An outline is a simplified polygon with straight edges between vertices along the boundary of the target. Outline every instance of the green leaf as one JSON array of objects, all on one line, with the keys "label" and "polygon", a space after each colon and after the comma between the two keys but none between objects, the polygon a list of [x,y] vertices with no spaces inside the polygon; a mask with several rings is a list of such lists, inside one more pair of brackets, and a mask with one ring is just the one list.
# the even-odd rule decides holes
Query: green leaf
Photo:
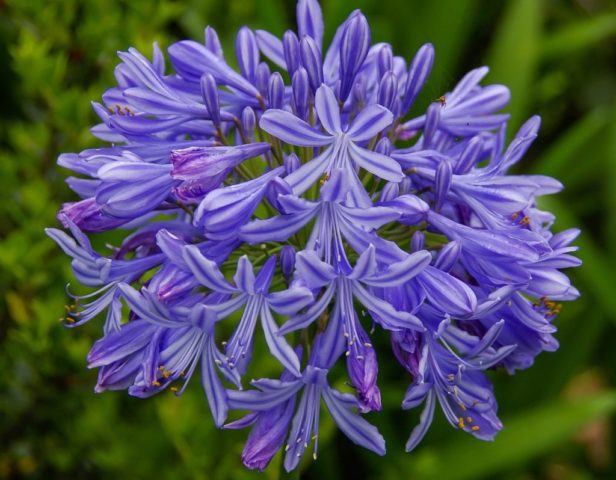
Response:
[{"label": "green leaf", "polygon": [[580,178],[579,172],[580,164],[587,164],[592,162],[592,157],[589,158],[587,148],[598,140],[599,135],[602,134],[610,119],[608,108],[600,107],[589,113],[570,128],[557,139],[547,152],[543,153],[540,158],[529,168],[534,172],[557,177],[569,186],[579,182]]},{"label": "green leaf", "polygon": [[507,110],[511,115],[508,131],[511,136],[526,118],[528,109],[533,100],[533,84],[539,51],[538,47],[542,28],[542,2],[537,0],[510,1],[492,43],[492,47],[489,52],[487,64],[491,68],[490,81],[507,85],[511,89],[512,100]]},{"label": "green leaf", "polygon": [[[568,440],[582,427],[589,422],[599,417],[610,414],[616,410],[616,390],[576,401],[560,400],[542,406],[505,421],[505,427],[494,442],[483,442],[476,440],[466,439],[438,449],[427,449],[417,452],[405,467],[409,467],[411,474],[407,476],[416,480],[423,479],[444,479],[453,480],[476,479],[522,467],[530,461],[551,451]],[[398,464],[401,471],[403,466]]]},{"label": "green leaf", "polygon": [[575,53],[593,46],[610,37],[616,35],[616,13],[610,13],[599,16],[586,19],[569,24],[559,29],[545,38],[542,48],[542,55],[544,59],[555,60],[569,56]]}]

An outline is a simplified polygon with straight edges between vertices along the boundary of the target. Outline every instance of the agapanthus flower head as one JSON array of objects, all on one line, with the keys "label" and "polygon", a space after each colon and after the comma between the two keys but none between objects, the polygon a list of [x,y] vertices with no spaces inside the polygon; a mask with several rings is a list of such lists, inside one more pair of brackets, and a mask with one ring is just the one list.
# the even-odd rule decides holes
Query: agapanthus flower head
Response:
[{"label": "agapanthus flower head", "polygon": [[[80,199],[64,205],[57,216],[70,233],[48,228],[48,233],[70,257],[77,281],[96,291],[73,299],[66,325],[78,325],[105,314],[103,333],[88,355],[89,368],[100,368],[96,391],[127,389],[132,396],[147,397],[166,389],[181,394],[197,371],[214,421],[221,428],[252,428],[242,456],[246,467],[263,470],[278,451],[283,451],[286,470],[294,470],[311,444],[316,459],[321,404],[348,439],[380,455],[386,454],[384,438],[361,414],[382,409],[378,362],[397,361],[410,380],[402,408],[424,408],[406,446],[411,451],[426,433],[438,406],[452,426],[483,440],[491,440],[502,427],[487,370],[503,368],[510,372],[529,367],[540,352],[558,348],[553,322],[565,302],[580,295],[561,270],[581,264],[573,254],[577,229],[552,234],[553,215],[538,209],[536,197],[560,191],[560,182],[541,175],[508,175],[538,134],[539,117],[529,118],[506,147],[508,89],[502,85],[481,85],[488,68],[477,68],[420,112],[416,101],[436,59],[433,46],[424,44],[408,64],[385,43],[372,43],[369,23],[362,13],[354,10],[326,46],[323,42],[323,16],[317,0],[297,1],[297,29],[280,37],[244,26],[236,35],[235,52],[239,73],[228,65],[216,32],[208,26],[204,43],[182,40],[168,47],[169,66],[155,44],[152,61],[133,49],[121,53],[116,83],[94,107],[101,121],[91,132],[112,146],[61,156],[58,163],[76,172],[67,182]],[[255,338],[261,337],[280,366],[279,379],[245,380],[271,372],[252,372]],[[94,250],[88,232],[123,231],[125,240],[105,253]],[[337,378],[336,364],[346,365],[347,381]],[[244,418],[226,423],[231,411],[244,411]],[[346,384],[346,392],[331,387]]]}]

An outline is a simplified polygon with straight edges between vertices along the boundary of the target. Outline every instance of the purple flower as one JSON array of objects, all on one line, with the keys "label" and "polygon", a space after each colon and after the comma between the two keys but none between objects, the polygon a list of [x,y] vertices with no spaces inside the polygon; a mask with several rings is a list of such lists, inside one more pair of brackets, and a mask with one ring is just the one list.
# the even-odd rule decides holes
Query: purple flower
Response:
[{"label": "purple flower", "polygon": [[[558,349],[555,321],[563,303],[580,295],[562,270],[580,265],[572,245],[579,231],[552,232],[555,216],[538,208],[537,198],[562,190],[560,182],[541,175],[508,175],[538,135],[540,119],[532,116],[506,146],[508,89],[502,85],[481,85],[488,67],[476,68],[422,112],[415,113],[417,99],[430,74],[436,54],[431,44],[422,45],[408,66],[385,42],[372,45],[368,19],[356,9],[337,29],[330,45],[324,44],[324,18],[317,0],[297,1],[297,32],[288,29],[281,38],[262,30],[240,29],[234,41],[238,72],[228,64],[216,31],[207,26],[204,43],[186,40],[168,46],[169,65],[155,44],[151,61],[133,48],[120,53],[116,82],[93,107],[101,122],[91,133],[112,146],[59,156],[58,164],[76,173],[66,181],[78,198],[63,205],[57,218],[70,233],[48,228],[47,233],[71,259],[76,280],[94,291],[74,298],[68,309],[66,325],[77,326],[104,315],[103,335],[87,355],[90,368],[100,368],[96,391],[124,389],[142,399],[168,388],[180,395],[197,369],[215,425],[223,426],[230,410],[245,410],[245,416],[225,428],[252,427],[241,457],[246,467],[263,471],[278,451],[285,450],[284,467],[294,470],[312,441],[316,458],[321,401],[339,429],[354,443],[383,456],[385,439],[361,414],[384,408],[377,373],[393,357],[412,377],[401,407],[424,408],[406,446],[410,452],[425,435],[438,407],[452,426],[483,440],[492,440],[502,427],[498,418],[496,397],[485,370],[503,368],[512,373],[531,366],[539,353]],[[254,367],[255,344],[259,336],[283,372],[279,379],[251,380],[252,389],[242,391],[241,376]],[[117,244],[95,251],[86,233],[116,231]],[[374,329],[384,329],[391,338],[391,352],[372,343]],[[343,393],[331,387],[333,383],[350,385],[353,393]],[[215,340],[228,334],[220,352]],[[302,363],[300,351],[310,352]]]}]

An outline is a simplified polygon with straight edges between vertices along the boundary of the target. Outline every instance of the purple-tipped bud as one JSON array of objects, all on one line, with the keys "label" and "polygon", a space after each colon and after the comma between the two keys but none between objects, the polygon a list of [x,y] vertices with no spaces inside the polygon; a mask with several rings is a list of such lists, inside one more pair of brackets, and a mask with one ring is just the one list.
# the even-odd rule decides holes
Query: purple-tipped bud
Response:
[{"label": "purple-tipped bud", "polygon": [[483,150],[483,142],[479,136],[476,136],[471,139],[466,146],[454,168],[454,173],[463,175],[469,172],[476,165]]},{"label": "purple-tipped bud", "polygon": [[256,79],[256,86],[259,91],[263,97],[267,97],[268,91],[269,81],[271,73],[270,69],[267,63],[262,62],[257,66]]},{"label": "purple-tipped bud", "polygon": [[300,45],[300,49],[302,64],[307,72],[310,85],[314,93],[318,89],[323,82],[323,68],[320,50],[315,41],[310,37],[306,36],[302,38]]},{"label": "purple-tipped bud", "polygon": [[431,71],[434,59],[434,47],[429,43],[422,46],[418,51],[413,60],[409,69],[402,107],[402,113],[406,113],[412,105],[420,91],[424,85]]},{"label": "purple-tipped bud", "polygon": [[254,130],[256,126],[256,116],[254,110],[250,107],[245,107],[242,112],[241,119],[241,123],[243,131],[247,135],[251,134]]},{"label": "purple-tipped bud", "polygon": [[386,137],[382,137],[378,142],[374,150],[378,153],[389,156],[392,150],[392,146],[391,141]]},{"label": "purple-tipped bud", "polygon": [[211,74],[207,73],[201,77],[201,92],[206,108],[207,109],[211,119],[215,126],[220,126],[221,120],[218,88],[214,78]]},{"label": "purple-tipped bud", "polygon": [[446,160],[442,160],[439,164],[436,171],[435,180],[435,203],[434,208],[438,211],[440,210],[449,192],[452,181],[452,168],[450,162]]},{"label": "purple-tipped bud", "polygon": [[293,105],[295,114],[301,119],[306,120],[308,115],[309,99],[310,88],[309,85],[308,75],[305,69],[300,66],[294,74],[292,79]]},{"label": "purple-tipped bud", "polygon": [[349,342],[349,349],[347,355],[347,368],[351,382],[356,389],[359,402],[359,408],[361,412],[377,411],[381,411],[381,397],[379,389],[377,385],[378,364],[375,352],[368,336],[359,323],[356,323],[357,337],[353,339]]},{"label": "purple-tipped bud", "polygon": [[300,50],[299,41],[296,35],[292,30],[287,30],[283,36],[283,51],[288,73],[292,77],[300,64]]},{"label": "purple-tipped bud", "polygon": [[216,31],[211,27],[207,26],[205,30],[205,45],[208,50],[221,59],[224,59],[223,50],[219,38]]},{"label": "purple-tipped bud", "polygon": [[377,68],[378,78],[382,78],[386,73],[393,70],[393,54],[392,49],[390,45],[386,44],[378,51],[377,58]]},{"label": "purple-tipped bud", "polygon": [[284,164],[287,176],[288,175],[292,173],[298,169],[301,165],[301,163],[299,158],[295,153],[291,153],[285,157],[284,160]]},{"label": "purple-tipped bud", "polygon": [[455,266],[458,261],[461,251],[461,243],[457,241],[452,241],[443,247],[440,252],[435,263],[435,267],[442,271],[449,272]]},{"label": "purple-tipped bud", "polygon": [[270,76],[268,90],[269,107],[272,109],[281,109],[284,104],[284,100],[285,88],[283,79],[279,72],[275,72]]},{"label": "purple-tipped bud", "polygon": [[283,275],[288,282],[294,272],[296,251],[294,247],[290,245],[286,245],[281,248],[280,254],[280,264]]},{"label": "purple-tipped bud", "polygon": [[426,117],[423,134],[423,142],[422,146],[427,149],[431,146],[433,137],[437,129],[440,120],[440,116],[441,106],[439,103],[432,103],[427,110]]},{"label": "purple-tipped bud", "polygon": [[324,28],[322,12],[318,1],[314,0],[298,0],[296,11],[298,27],[298,33],[300,38],[307,36],[314,40],[319,50],[322,48],[322,43],[324,31]]},{"label": "purple-tipped bud", "polygon": [[186,201],[200,199],[208,192],[218,187],[232,168],[247,159],[261,155],[269,150],[269,143],[254,143],[232,147],[192,147],[171,151],[171,158],[172,168],[171,175],[173,179],[183,181],[175,190],[176,195]]},{"label": "purple-tipped bud", "polygon": [[62,223],[65,228],[69,228],[69,224],[67,218],[81,230],[85,232],[101,232],[113,229],[129,221],[131,219],[122,219],[109,216],[103,213],[101,205],[97,204],[95,198],[91,197],[77,202],[64,203],[56,218]]},{"label": "purple-tipped bud", "polygon": [[411,251],[414,252],[419,251],[424,249],[425,242],[425,238],[424,233],[420,231],[417,231],[412,235],[411,240]]},{"label": "purple-tipped bud", "polygon": [[388,71],[382,77],[379,85],[378,96],[378,103],[388,109],[393,110],[394,103],[397,98],[397,94],[398,84],[396,76],[392,71]]},{"label": "purple-tipped bud", "polygon": [[382,202],[387,202],[391,201],[395,199],[399,196],[399,187],[398,183],[388,182],[383,188],[381,193],[380,200]]},{"label": "purple-tipped bud", "polygon": [[252,83],[255,83],[256,79],[257,67],[259,63],[259,50],[256,38],[253,31],[247,27],[242,27],[239,31],[236,40],[236,54],[240,70],[243,76]]},{"label": "purple-tipped bud", "polygon": [[368,22],[363,14],[358,13],[349,20],[342,37],[340,45],[340,64],[339,69],[341,85],[340,84],[339,98],[342,102],[347,99],[355,81],[355,77],[366,57],[370,48],[371,38]]}]

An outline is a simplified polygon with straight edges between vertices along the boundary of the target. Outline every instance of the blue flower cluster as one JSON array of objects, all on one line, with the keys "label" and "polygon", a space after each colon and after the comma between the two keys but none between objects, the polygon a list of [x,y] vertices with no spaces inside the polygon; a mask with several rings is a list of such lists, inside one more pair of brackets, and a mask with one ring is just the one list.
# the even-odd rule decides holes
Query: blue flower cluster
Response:
[{"label": "blue flower cluster", "polygon": [[[552,322],[560,308],[558,302],[579,296],[561,270],[581,263],[571,253],[578,230],[551,234],[552,214],[537,209],[536,197],[559,192],[562,184],[546,176],[506,174],[535,140],[540,122],[536,116],[526,121],[509,145],[505,145],[507,114],[499,113],[511,97],[505,85],[479,85],[488,68],[475,69],[418,116],[408,115],[433,66],[434,48],[424,44],[408,66],[386,43],[372,44],[367,19],[355,10],[338,29],[329,48],[324,49],[322,12],[316,0],[298,0],[297,9],[298,32],[287,31],[281,40],[265,31],[242,28],[236,38],[237,72],[228,65],[215,30],[205,29],[205,42],[179,41],[168,48],[171,71],[156,44],[151,62],[134,49],[119,54],[122,63],[115,70],[117,82],[94,107],[102,122],[91,132],[113,146],[60,156],[58,163],[78,174],[66,181],[81,200],[63,206],[57,218],[71,233],[51,228],[46,231],[71,258],[76,280],[95,291],[75,298],[66,325],[76,327],[104,313],[104,334],[88,354],[89,367],[99,369],[96,391],[127,389],[132,396],[148,397],[168,388],[180,395],[197,370],[216,426],[227,428],[252,427],[242,457],[248,468],[263,469],[281,449],[287,471],[295,469],[311,442],[316,456],[321,400],[340,430],[355,443],[383,456],[385,439],[361,414],[381,409],[376,345],[390,342],[392,355],[411,376],[402,408],[424,407],[406,446],[410,452],[429,428],[437,403],[451,425],[487,441],[501,429],[495,397],[485,370],[501,367],[511,372],[529,367],[540,352],[557,349]],[[281,377],[241,383],[250,370],[255,341],[262,342],[280,365]],[[104,254],[94,250],[86,233],[123,231],[124,241]],[[331,368],[345,361],[349,391],[333,389]],[[248,412],[243,418],[226,424],[230,409]]]}]

